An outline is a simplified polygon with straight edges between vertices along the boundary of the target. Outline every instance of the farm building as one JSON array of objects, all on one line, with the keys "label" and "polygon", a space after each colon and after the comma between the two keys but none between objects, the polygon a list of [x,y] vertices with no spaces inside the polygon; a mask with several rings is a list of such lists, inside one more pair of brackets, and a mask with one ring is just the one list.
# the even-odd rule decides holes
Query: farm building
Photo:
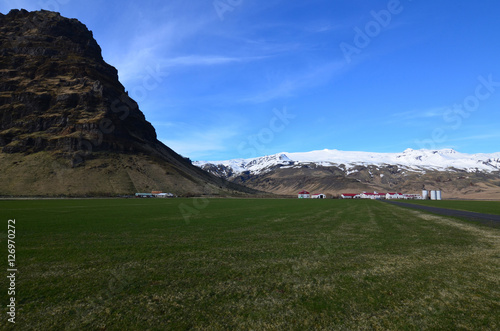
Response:
[{"label": "farm building", "polygon": [[386,193],[379,193],[375,192],[371,193],[363,192],[364,193],[360,194],[360,198],[367,199],[385,199],[386,197]]},{"label": "farm building", "polygon": [[[341,198],[346,199],[354,199],[358,198],[365,199],[414,199],[418,200],[423,199],[422,195],[418,194],[405,194],[396,192],[384,193],[380,193],[374,192],[372,193],[364,192],[359,194],[349,193],[345,193],[341,194]],[[436,193],[434,195],[438,200],[438,194]],[[439,190],[439,198],[441,198],[441,193]],[[432,199],[432,193],[431,196]]]},{"label": "farm building", "polygon": [[351,193],[343,193],[342,195],[341,193],[341,198],[344,199],[356,199],[360,198],[360,195],[359,194]]},{"label": "farm building", "polygon": [[419,194],[404,194],[403,197],[403,199],[415,199],[419,200],[423,199],[421,195]]},{"label": "farm building", "polygon": [[401,193],[386,193],[386,197],[384,198],[389,199],[403,199],[404,197],[405,196]]},{"label": "farm building", "polygon": [[135,193],[135,197],[138,198],[171,198],[175,197],[174,194],[170,193],[164,193],[160,191],[154,191],[150,193]]},{"label": "farm building", "polygon": [[304,190],[300,192],[299,191],[298,198],[300,199],[305,198],[309,198],[311,197],[309,192]]},{"label": "farm building", "polygon": [[175,196],[171,193],[159,193],[155,195],[157,198],[172,198]]},{"label": "farm building", "polygon": [[441,190],[433,190],[429,191],[424,189],[423,191],[422,189],[422,199],[425,200],[429,200],[427,199],[434,200],[442,200],[442,194]]},{"label": "farm building", "polygon": [[310,197],[312,198],[315,199],[326,199],[326,195],[325,194],[317,193],[318,194],[314,194]]},{"label": "farm building", "polygon": [[151,193],[135,193],[135,197],[138,198],[152,198],[155,196]]}]

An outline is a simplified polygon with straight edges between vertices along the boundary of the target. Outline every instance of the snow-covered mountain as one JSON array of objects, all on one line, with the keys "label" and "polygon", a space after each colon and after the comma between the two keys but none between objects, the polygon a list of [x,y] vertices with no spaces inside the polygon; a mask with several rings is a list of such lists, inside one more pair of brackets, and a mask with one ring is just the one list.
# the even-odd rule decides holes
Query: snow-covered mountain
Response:
[{"label": "snow-covered mountain", "polygon": [[419,193],[423,186],[429,189],[441,189],[447,198],[488,199],[500,199],[500,153],[482,154],[470,154],[460,153],[452,149],[432,150],[418,150],[408,149],[400,153],[387,153],[353,152],[334,150],[324,150],[301,153],[284,153],[249,159],[238,159],[215,162],[194,162],[197,166],[217,176],[258,190],[291,196],[304,189],[313,192],[318,192],[333,196],[348,192],[358,193],[364,191]]},{"label": "snow-covered mountain", "polygon": [[388,153],[354,152],[324,149],[323,150],[300,153],[280,153],[273,155],[247,159],[237,159],[224,161],[210,162],[199,161],[194,164],[219,176],[228,178],[245,173],[256,175],[264,174],[277,168],[299,168],[310,165],[326,167],[338,167],[344,170],[347,175],[356,168],[360,166],[396,166],[400,168],[416,172],[437,171],[446,171],[487,172],[500,171],[500,152],[488,154],[472,154],[460,153],[452,149],[430,150],[423,149],[419,150],[407,149],[401,153]]}]

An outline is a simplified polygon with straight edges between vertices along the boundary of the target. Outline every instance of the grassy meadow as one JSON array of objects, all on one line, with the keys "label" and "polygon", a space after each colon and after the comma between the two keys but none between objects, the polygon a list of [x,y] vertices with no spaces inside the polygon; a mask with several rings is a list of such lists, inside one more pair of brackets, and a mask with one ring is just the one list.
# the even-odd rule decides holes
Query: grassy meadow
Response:
[{"label": "grassy meadow", "polygon": [[[16,280],[17,328],[24,330],[236,330],[311,330],[315,329],[344,330],[376,329],[381,330],[499,330],[500,324],[500,230],[402,208],[378,201],[359,200],[199,199],[133,199],[0,201],[1,230],[0,235],[7,268],[7,219],[16,218],[16,261],[19,272]],[[9,299],[7,278],[1,277],[1,299],[5,308]],[[0,321],[0,329],[11,328],[4,313]]]}]

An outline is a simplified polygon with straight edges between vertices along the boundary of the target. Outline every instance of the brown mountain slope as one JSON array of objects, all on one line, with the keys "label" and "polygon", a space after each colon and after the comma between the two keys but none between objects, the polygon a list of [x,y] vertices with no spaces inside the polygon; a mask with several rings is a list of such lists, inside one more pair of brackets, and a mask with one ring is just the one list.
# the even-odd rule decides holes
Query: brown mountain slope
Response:
[{"label": "brown mountain slope", "polygon": [[379,168],[373,166],[369,167],[361,167],[349,175],[342,175],[330,167],[305,168],[301,169],[280,169],[261,176],[254,177],[249,180],[234,180],[234,182],[246,185],[253,188],[279,194],[295,194],[302,189],[306,189],[312,193],[322,193],[334,196],[344,193],[379,192],[387,192],[420,193],[424,185],[428,189],[443,190],[443,198],[466,199],[500,199],[500,182],[497,175],[488,175],[481,173],[473,173],[438,171],[429,171],[425,173],[402,171],[395,172],[393,167]]},{"label": "brown mountain slope", "polygon": [[424,186],[430,190],[443,190],[443,198],[468,199],[487,199],[500,200],[500,173],[468,172],[458,169],[447,171],[429,170],[425,172],[412,171],[391,165],[381,166],[372,165],[364,166],[357,166],[348,172],[341,167],[311,164],[298,167],[277,166],[269,171],[259,174],[252,174],[248,172],[241,174],[234,174],[226,169],[210,164],[202,166],[206,170],[237,183],[256,189],[277,194],[295,196],[300,191],[304,189],[313,193],[322,193],[328,196],[338,196],[343,193],[380,192],[398,192],[419,194]]},{"label": "brown mountain slope", "polygon": [[225,194],[254,193],[255,191],[213,176],[200,169],[157,140],[154,129],[119,82],[117,70],[103,60],[99,46],[86,26],[76,20],[62,17],[57,13],[45,11],[29,12],[22,10],[14,10],[6,15],[0,15],[0,195],[48,195],[129,194],[140,191],[162,190],[180,194]]}]

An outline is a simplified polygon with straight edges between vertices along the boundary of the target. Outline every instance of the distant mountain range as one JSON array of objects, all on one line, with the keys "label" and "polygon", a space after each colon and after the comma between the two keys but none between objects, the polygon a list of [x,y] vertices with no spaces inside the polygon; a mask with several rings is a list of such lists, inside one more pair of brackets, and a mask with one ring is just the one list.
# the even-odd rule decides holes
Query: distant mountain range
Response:
[{"label": "distant mountain range", "polygon": [[433,170],[457,170],[469,172],[483,171],[492,172],[500,170],[500,152],[488,154],[470,154],[460,153],[452,149],[432,150],[418,150],[408,149],[401,153],[352,152],[326,149],[324,150],[301,153],[280,153],[273,155],[247,159],[237,159],[224,161],[210,162],[201,161],[193,163],[199,167],[211,169],[209,165],[216,165],[226,169],[225,173],[212,172],[217,175],[226,177],[228,172],[237,175],[248,171],[253,174],[260,174],[273,170],[276,166],[298,168],[308,165],[323,166],[327,167],[336,166],[345,169],[347,173],[355,167],[373,165],[380,166],[389,165],[398,166],[403,169],[422,172]]},{"label": "distant mountain range", "polygon": [[500,198],[500,152],[488,154],[472,154],[460,153],[452,149],[432,150],[418,150],[408,149],[401,153],[387,153],[353,152],[333,150],[324,150],[301,153],[282,153],[250,159],[238,159],[214,162],[195,162],[194,164],[215,175],[254,188],[281,194],[294,194],[299,190],[320,191],[334,195],[350,190],[354,191],[375,189],[379,191],[387,190],[418,191],[425,185],[429,188],[442,188],[449,197],[464,198]]}]

